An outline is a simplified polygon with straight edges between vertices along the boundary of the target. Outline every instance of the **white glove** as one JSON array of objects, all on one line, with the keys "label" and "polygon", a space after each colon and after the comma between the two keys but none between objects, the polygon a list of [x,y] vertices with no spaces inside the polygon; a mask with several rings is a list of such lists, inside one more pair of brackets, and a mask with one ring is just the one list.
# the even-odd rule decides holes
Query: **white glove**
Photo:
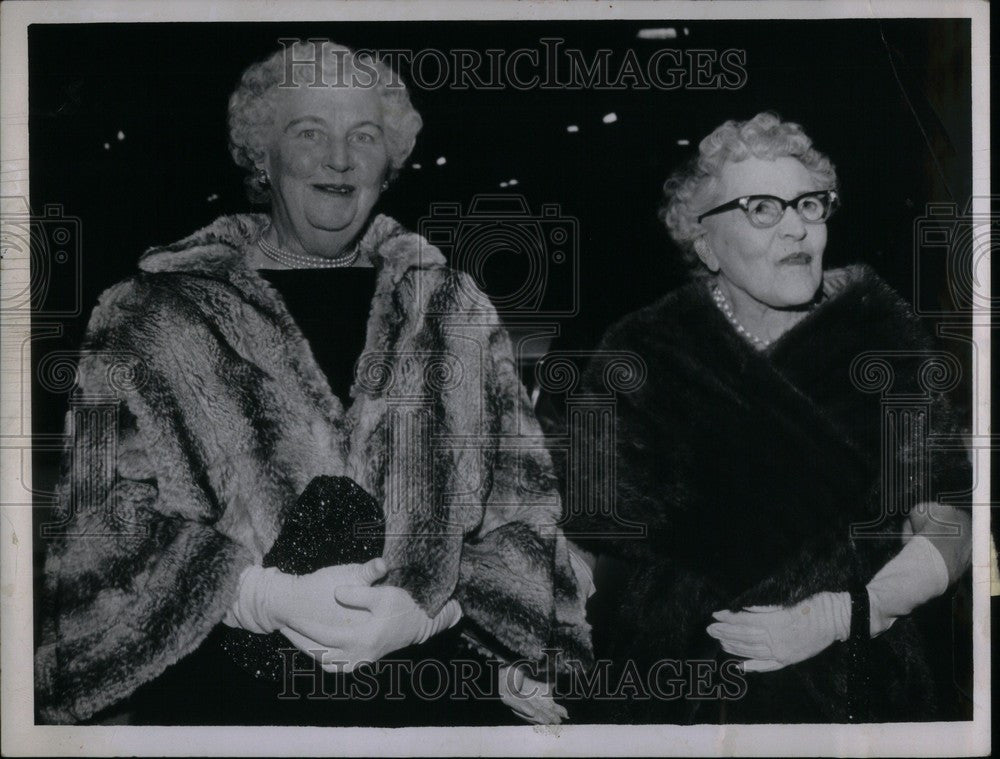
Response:
[{"label": "white glove", "polygon": [[908,541],[902,550],[879,571],[867,586],[870,602],[870,632],[873,637],[889,629],[898,617],[907,615],[924,603],[944,593],[949,585],[949,574],[943,558],[938,550],[925,536],[917,535]]},{"label": "white glove", "polygon": [[566,709],[554,701],[550,685],[533,680],[524,674],[523,667],[508,665],[499,669],[499,692],[501,701],[512,709],[517,716],[526,721],[535,724],[559,724],[569,716]]},{"label": "white glove", "polygon": [[238,595],[223,621],[229,626],[242,628],[255,633],[268,633],[286,627],[302,632],[307,631],[318,640],[326,639],[326,630],[335,630],[344,624],[358,622],[359,614],[338,604],[334,597],[334,590],[341,585],[368,586],[386,573],[384,559],[376,558],[364,564],[350,564],[327,567],[306,575],[299,576],[283,573],[272,567],[250,566],[240,576]]},{"label": "white glove", "polygon": [[[744,664],[744,671],[773,671],[815,656],[835,641],[845,641],[850,635],[851,606],[849,593],[819,593],[792,607],[755,607],[739,612],[719,611],[712,615],[718,621],[707,628],[708,634],[719,640],[724,651],[749,659]],[[870,633],[873,637],[887,630],[897,618],[908,614],[924,603],[944,593],[949,583],[948,570],[940,553],[926,537],[917,534],[909,540],[901,551],[880,570],[867,586],[870,603]]]},{"label": "white glove", "polygon": [[763,672],[772,671],[803,661],[820,653],[835,641],[846,641],[850,634],[851,605],[849,593],[822,592],[814,595],[791,607],[769,606],[751,607],[741,612],[719,611],[713,613],[713,617],[719,621],[708,626],[707,633],[718,640],[724,651],[749,659],[743,664],[745,672]]},{"label": "white glove", "polygon": [[350,617],[350,623],[329,634],[322,640],[317,639],[307,626],[294,629],[282,628],[282,632],[297,647],[312,654],[323,666],[324,670],[350,672],[361,664],[375,662],[391,652],[416,644],[420,644],[457,623],[463,614],[457,600],[451,599],[434,618],[430,618],[413,600],[406,590],[392,586],[367,587],[361,584],[350,585],[342,584],[333,593],[335,600]]}]

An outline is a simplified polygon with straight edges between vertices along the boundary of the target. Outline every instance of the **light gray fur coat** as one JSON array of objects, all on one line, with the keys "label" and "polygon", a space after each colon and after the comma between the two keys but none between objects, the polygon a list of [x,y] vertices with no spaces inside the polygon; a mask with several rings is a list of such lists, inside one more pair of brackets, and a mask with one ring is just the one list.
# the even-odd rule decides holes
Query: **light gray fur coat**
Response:
[{"label": "light gray fur coat", "polygon": [[242,569],[260,560],[278,535],[284,511],[316,475],[347,475],[382,502],[388,531],[384,554],[391,569],[388,581],[407,589],[428,613],[436,613],[451,596],[458,598],[479,642],[501,656],[539,659],[547,646],[586,663],[590,655],[589,628],[558,520],[561,508],[551,464],[513,361],[510,342],[492,307],[468,276],[448,268],[440,251],[384,215],[375,218],[361,240],[362,253],[379,269],[365,341],[348,409],[333,396],[305,341],[277,294],[246,262],[246,252],[267,220],[259,215],[224,216],[183,241],[145,253],[138,274],[105,291],[92,315],[78,370],[79,395],[117,400],[117,423],[110,428],[80,423],[67,455],[61,491],[67,522],[47,554],[42,640],[36,656],[36,690],[42,717],[47,722],[77,722],[120,700],[195,649],[231,606]]}]

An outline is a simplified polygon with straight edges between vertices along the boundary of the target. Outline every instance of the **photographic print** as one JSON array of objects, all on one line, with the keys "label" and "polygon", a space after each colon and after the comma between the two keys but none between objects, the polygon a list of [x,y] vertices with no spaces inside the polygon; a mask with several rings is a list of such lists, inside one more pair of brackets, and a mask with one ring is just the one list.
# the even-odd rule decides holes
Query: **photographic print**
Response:
[{"label": "photographic print", "polygon": [[990,260],[995,203],[989,193],[989,13],[985,3],[833,2],[805,3],[236,3],[10,2],[3,5],[2,292],[3,721],[5,754],[252,754],[975,755],[989,752]]}]

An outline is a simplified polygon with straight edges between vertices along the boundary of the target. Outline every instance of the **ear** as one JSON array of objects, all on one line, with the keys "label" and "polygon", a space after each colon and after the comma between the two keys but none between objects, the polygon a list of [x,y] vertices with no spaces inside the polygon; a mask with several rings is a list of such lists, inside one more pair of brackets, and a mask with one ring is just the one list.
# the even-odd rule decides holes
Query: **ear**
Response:
[{"label": "ear", "polygon": [[717,258],[711,248],[705,234],[695,239],[693,243],[694,249],[699,258],[712,274],[718,273],[720,266]]},{"label": "ear", "polygon": [[265,171],[270,174],[272,169],[271,160],[272,152],[270,148],[266,145],[255,149],[253,154],[255,171]]}]

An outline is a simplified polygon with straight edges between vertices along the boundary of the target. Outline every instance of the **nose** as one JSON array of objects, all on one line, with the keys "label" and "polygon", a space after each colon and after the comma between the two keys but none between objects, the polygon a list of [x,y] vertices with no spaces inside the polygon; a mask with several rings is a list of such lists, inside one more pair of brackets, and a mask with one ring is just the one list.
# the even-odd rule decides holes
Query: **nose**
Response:
[{"label": "nose", "polygon": [[326,159],[326,165],[335,171],[342,173],[351,170],[353,167],[350,153],[346,139],[335,139],[331,141],[329,150]]},{"label": "nose", "polygon": [[804,238],[807,232],[805,223],[796,209],[789,205],[785,210],[782,218],[779,224],[779,230],[782,235],[793,239],[800,240]]}]

